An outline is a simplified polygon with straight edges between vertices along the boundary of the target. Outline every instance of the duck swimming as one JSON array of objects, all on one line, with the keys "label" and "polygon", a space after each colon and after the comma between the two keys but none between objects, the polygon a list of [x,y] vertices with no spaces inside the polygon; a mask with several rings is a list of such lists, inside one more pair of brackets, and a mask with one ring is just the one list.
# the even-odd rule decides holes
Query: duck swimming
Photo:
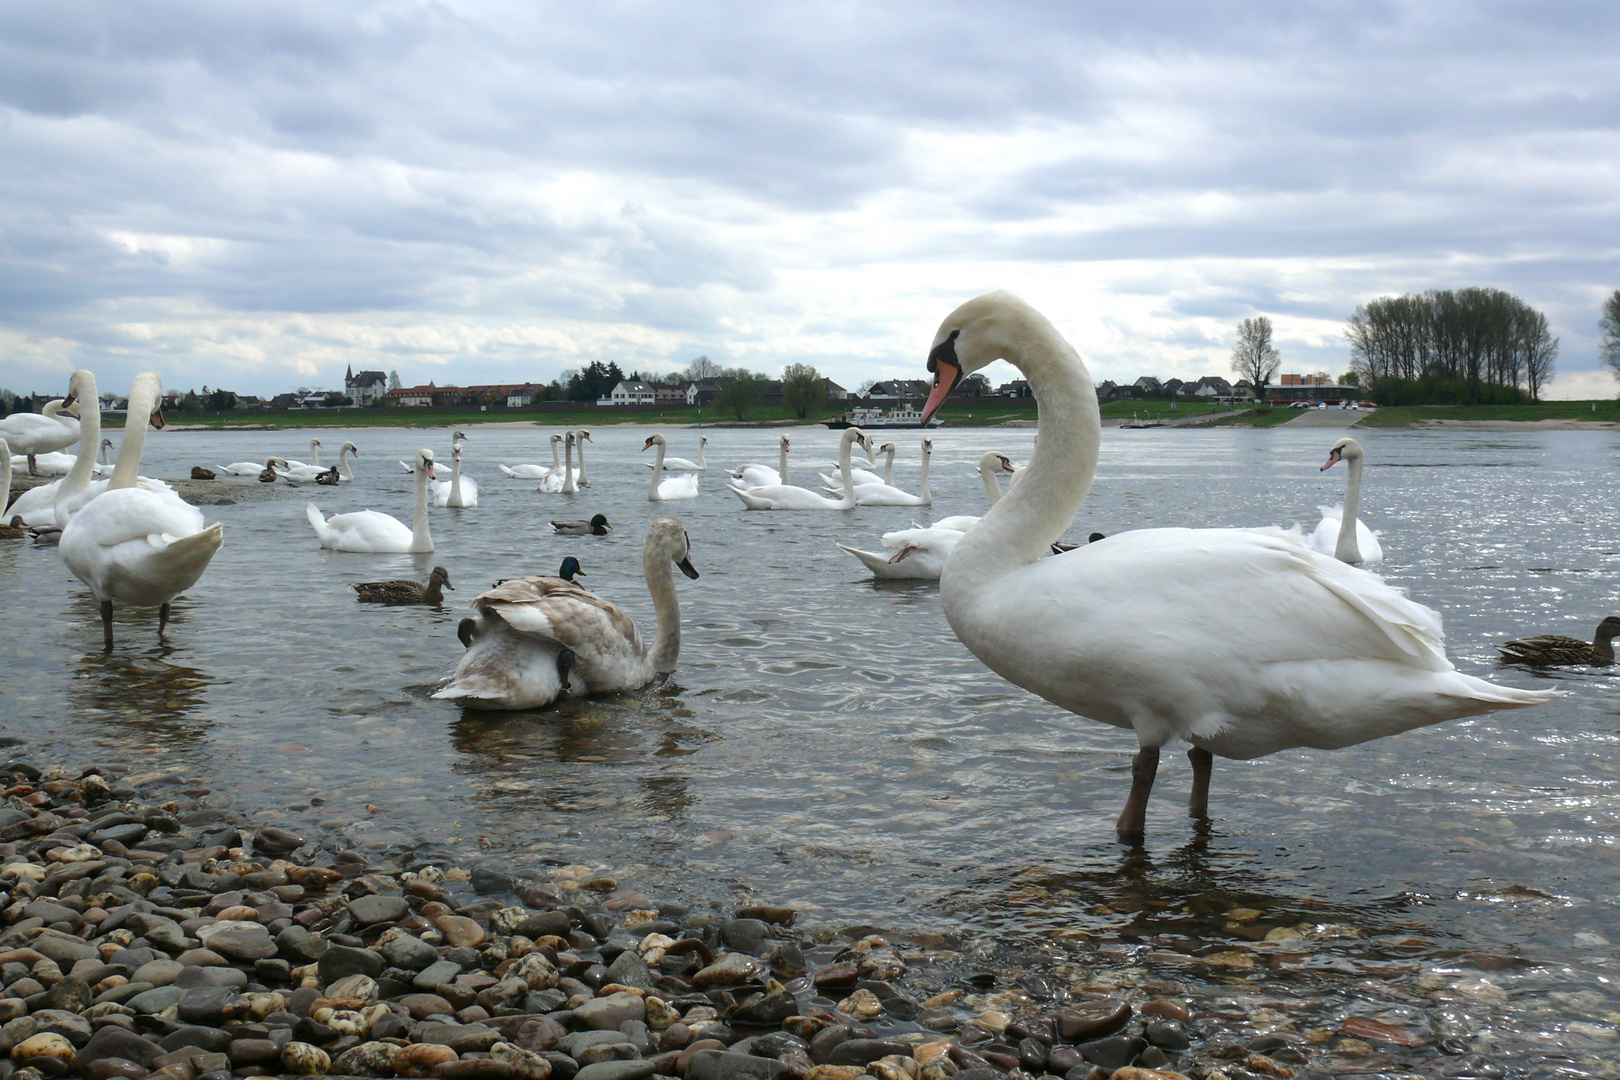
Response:
[{"label": "duck swimming", "polygon": [[575,520],[561,521],[553,520],[551,524],[556,535],[590,535],[605,536],[612,527],[603,513],[598,513],[588,520]]},{"label": "duck swimming", "polygon": [[453,589],[447,570],[441,566],[434,566],[426,583],[405,579],[401,579],[351,584],[351,588],[356,592],[359,601],[392,605],[421,604],[438,605],[444,603],[443,589]]}]

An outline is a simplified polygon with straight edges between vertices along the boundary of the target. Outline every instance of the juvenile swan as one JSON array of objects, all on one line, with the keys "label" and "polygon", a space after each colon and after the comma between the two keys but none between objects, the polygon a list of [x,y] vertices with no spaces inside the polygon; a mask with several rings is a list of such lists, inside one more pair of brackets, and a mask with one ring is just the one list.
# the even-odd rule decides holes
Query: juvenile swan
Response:
[{"label": "juvenile swan", "polygon": [[1194,775],[1191,814],[1204,817],[1213,755],[1246,759],[1293,747],[1339,748],[1456,718],[1542,703],[1552,695],[1496,685],[1455,671],[1444,653],[1440,618],[1371,574],[1311,550],[1280,530],[1156,529],[1125,532],[1050,558],[1043,557],[1069,525],[1089,490],[1098,459],[1102,426],[1092,379],[1077,353],[1039,312],[1009,293],[991,293],[963,304],[941,323],[928,358],[935,384],[922,414],[926,423],[963,376],[1002,358],[1022,370],[1038,403],[1039,440],[1032,459],[1005,496],[957,544],[941,575],[941,599],[950,627],[973,654],[1003,677],[1082,717],[1135,731],[1141,749],[1133,762],[1131,794],[1115,827],[1122,839],[1139,840],[1162,745],[1179,738],[1189,742]]},{"label": "juvenile swan", "polygon": [[689,560],[689,538],[680,520],[666,517],[652,521],[643,546],[644,573],[656,616],[656,635],[649,649],[629,614],[572,582],[550,577],[510,579],[473,600],[476,616],[462,620],[457,634],[467,648],[452,678],[434,697],[489,709],[517,710],[544,707],[567,690],[577,695],[632,690],[674,670],[680,647],[680,610],[671,567],[677,565],[689,579],[699,576]]}]

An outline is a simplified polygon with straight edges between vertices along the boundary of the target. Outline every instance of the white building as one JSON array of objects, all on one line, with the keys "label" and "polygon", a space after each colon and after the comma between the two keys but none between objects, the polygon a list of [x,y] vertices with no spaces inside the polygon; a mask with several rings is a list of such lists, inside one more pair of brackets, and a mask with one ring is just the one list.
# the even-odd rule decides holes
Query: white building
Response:
[{"label": "white building", "polygon": [[656,401],[656,391],[648,383],[637,380],[623,380],[615,386],[608,397],[597,399],[597,406],[615,406],[654,405]]}]

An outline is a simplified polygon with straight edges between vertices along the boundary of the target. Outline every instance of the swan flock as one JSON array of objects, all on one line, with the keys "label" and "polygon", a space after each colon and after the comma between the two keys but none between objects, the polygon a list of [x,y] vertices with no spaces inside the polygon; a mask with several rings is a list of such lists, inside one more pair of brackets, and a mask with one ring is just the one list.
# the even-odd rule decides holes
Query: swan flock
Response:
[{"label": "swan flock", "polygon": [[[942,322],[926,359],[933,385],[922,415],[926,424],[962,379],[998,359],[1018,367],[1039,404],[1036,450],[1022,467],[996,449],[977,459],[987,510],[883,531],[878,551],[837,544],[874,578],[936,582],[947,624],[973,657],[993,672],[1077,717],[1132,731],[1138,743],[1117,835],[1138,842],[1163,747],[1184,741],[1194,771],[1189,813],[1207,816],[1214,757],[1249,759],[1297,747],[1342,748],[1449,720],[1544,703],[1552,694],[1500,685],[1457,671],[1446,655],[1440,616],[1364,568],[1385,558],[1378,536],[1358,518],[1365,454],[1355,439],[1340,439],[1321,470],[1345,464],[1346,494],[1308,535],[1296,528],[1152,528],[1119,533],[1070,550],[1059,542],[1081,508],[1096,473],[1102,430],[1096,395],[1084,361],[1042,314],[1009,293],[992,293],[964,303]],[[161,381],[149,372],[133,380],[126,429],[110,478],[92,480],[103,445],[94,376],[79,370],[45,413],[0,426],[0,466],[9,484],[14,464],[66,472],[21,494],[0,519],[59,542],[60,558],[100,607],[104,648],[112,650],[114,605],[156,608],[161,638],[175,597],[199,584],[223,541],[223,530],[163,483],[137,474],[147,433],[163,429]],[[696,580],[692,539],[681,519],[649,515],[640,549],[652,623],[583,587],[578,559],[569,554],[558,577],[525,575],[520,567],[475,598],[455,629],[462,653],[433,698],[474,709],[531,710],[571,697],[636,690],[675,671],[681,648],[681,604],[674,571]],[[734,511],[856,511],[866,507],[932,508],[933,437],[885,443],[879,472],[868,434],[852,426],[839,435],[836,474],[820,474],[821,491],[791,483],[789,434],[777,437],[777,461],[714,472]],[[338,554],[426,556],[436,551],[431,518],[513,513],[480,505],[479,481],[463,470],[467,435],[457,430],[448,442],[449,468],[425,445],[401,465],[410,473],[410,523],[352,496],[331,515],[311,501],[303,511],[319,547]],[[495,487],[527,497],[557,497],[579,516],[551,520],[539,513],[513,517],[514,559],[540,533],[614,552],[624,540],[592,505],[584,453],[592,434],[581,428],[550,435],[551,463],[501,462]],[[312,438],[309,463],[278,456],[214,467],[222,482],[314,483],[356,493],[368,488],[356,444],[344,441],[334,464],[320,465],[321,442]],[[695,440],[696,460],[671,456],[663,433],[643,443],[647,503],[702,499],[709,436]],[[374,605],[435,608],[446,602],[451,570],[417,559],[417,577],[353,582],[357,597]],[[1606,620],[1593,643],[1551,636],[1510,643],[1503,655],[1529,663],[1610,663],[1619,620]],[[896,455],[916,452],[915,484],[894,479]],[[47,457],[77,443],[78,452],[60,461]],[[858,448],[872,469],[851,462]]]}]

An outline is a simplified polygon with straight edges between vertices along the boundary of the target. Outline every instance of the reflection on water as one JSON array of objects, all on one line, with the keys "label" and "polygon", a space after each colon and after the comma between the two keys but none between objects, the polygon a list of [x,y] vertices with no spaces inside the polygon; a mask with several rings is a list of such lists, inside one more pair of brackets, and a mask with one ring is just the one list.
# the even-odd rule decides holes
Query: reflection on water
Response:
[{"label": "reflection on water", "polygon": [[[330,513],[369,508],[409,519],[410,479],[393,461],[449,432],[350,431],[363,454],[356,484],[204,510],[225,524],[226,544],[157,645],[155,613],[119,610],[114,653],[102,656],[96,607],[48,547],[0,546],[0,660],[8,697],[0,737],[23,739],[17,755],[73,763],[120,758],[197,777],[297,829],[334,828],[379,855],[550,858],[594,864],[655,889],[706,899],[744,893],[801,905],[836,923],[862,922],[964,941],[965,964],[1043,963],[1058,983],[1165,980],[1244,1023],[1336,1030],[1344,1015],[1374,1016],[1421,1032],[1456,1041],[1535,1071],[1602,1072],[1588,1062],[1620,1021],[1612,942],[1620,942],[1620,716],[1610,672],[1496,670],[1493,642],[1544,631],[1583,636],[1620,606],[1620,513],[1594,464],[1620,464],[1620,437],[1607,433],[1368,432],[1362,517],[1382,534],[1387,578],[1445,613],[1449,650],[1463,670],[1523,686],[1555,684],[1569,693],[1549,707],[1449,724],[1335,753],[1297,751],[1216,766],[1210,827],[1185,818],[1186,762],[1167,754],[1143,850],[1120,849],[1111,828],[1128,785],[1129,734],[1072,718],[988,674],[953,638],[931,584],[872,581],[834,542],[873,547],[882,530],[985,509],[975,463],[986,448],[1028,458],[1029,430],[936,431],[932,508],[862,508],[847,513],[745,514],[711,471],[693,502],[648,504],[639,449],[646,430],[596,430],[587,491],[548,496],[496,472],[496,461],[544,460],[544,431],[474,430],[465,466],[482,484],[479,508],[432,510],[432,555],[358,555],[321,551],[303,517],[306,498]],[[652,625],[639,557],[647,521],[670,512],[687,523],[701,580],[679,582],[684,639],[679,671],[663,686],[529,714],[468,714],[429,697],[462,651],[453,631],[469,599],[496,578],[554,571],[565,554],[582,560],[588,586]],[[1159,431],[1107,432],[1098,480],[1068,539],[1158,525],[1306,524],[1343,495],[1342,477],[1317,471],[1333,432]],[[254,460],[300,447],[297,433],[165,433],[148,441],[147,474],[177,476],[211,460]],[[424,575],[443,564],[459,587],[439,610],[357,604],[350,582]],[[716,464],[775,459],[775,432],[714,430],[709,449]],[[553,537],[547,520],[602,512],[617,526],[609,537]],[[831,457],[835,433],[803,430],[793,438],[809,458]],[[902,436],[897,482],[915,486],[915,440]],[[696,437],[672,431],[675,453]]]}]

